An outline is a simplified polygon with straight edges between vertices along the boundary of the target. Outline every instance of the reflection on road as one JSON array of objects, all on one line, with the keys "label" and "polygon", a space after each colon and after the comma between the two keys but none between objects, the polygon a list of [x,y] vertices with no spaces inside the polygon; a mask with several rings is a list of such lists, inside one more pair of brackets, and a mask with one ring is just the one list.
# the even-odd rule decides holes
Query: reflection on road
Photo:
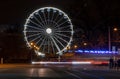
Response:
[{"label": "reflection on road", "polygon": [[93,66],[89,64],[90,65],[79,65],[81,64],[75,65],[69,65],[71,64],[63,65],[62,64],[56,65],[50,65],[47,64],[43,65],[19,65],[21,66],[16,65],[10,66],[12,65],[7,65],[6,67],[2,65],[0,65],[0,79],[20,79],[18,78],[23,79],[120,79],[120,71],[112,70],[108,70],[110,69],[106,66]]}]

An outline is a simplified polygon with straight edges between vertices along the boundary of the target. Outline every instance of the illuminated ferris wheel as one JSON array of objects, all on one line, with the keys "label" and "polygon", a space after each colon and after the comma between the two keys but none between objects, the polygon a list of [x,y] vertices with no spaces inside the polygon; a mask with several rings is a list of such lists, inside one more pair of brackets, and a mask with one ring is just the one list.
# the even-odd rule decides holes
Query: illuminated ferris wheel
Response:
[{"label": "illuminated ferris wheel", "polygon": [[24,26],[24,33],[25,39],[27,43],[27,45],[31,48],[33,48],[38,55],[40,54],[51,53],[62,54],[71,43],[73,35],[73,26],[70,19],[69,18],[66,13],[65,13],[59,9],[52,7],[44,7],[36,10],[28,17]]}]

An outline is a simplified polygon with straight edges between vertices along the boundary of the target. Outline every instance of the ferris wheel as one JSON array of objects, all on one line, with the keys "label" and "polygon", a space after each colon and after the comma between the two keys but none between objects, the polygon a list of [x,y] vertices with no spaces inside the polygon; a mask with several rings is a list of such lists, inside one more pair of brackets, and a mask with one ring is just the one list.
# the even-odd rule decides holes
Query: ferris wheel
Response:
[{"label": "ferris wheel", "polygon": [[24,30],[23,33],[24,31],[25,41],[26,41],[28,46],[31,48],[33,48],[36,52],[37,54],[54,53],[59,54],[61,55],[66,49],[66,48],[70,46],[72,40],[73,34],[73,26],[70,19],[69,18],[66,13],[65,13],[59,9],[52,7],[44,7],[36,10],[28,17],[24,26]]}]

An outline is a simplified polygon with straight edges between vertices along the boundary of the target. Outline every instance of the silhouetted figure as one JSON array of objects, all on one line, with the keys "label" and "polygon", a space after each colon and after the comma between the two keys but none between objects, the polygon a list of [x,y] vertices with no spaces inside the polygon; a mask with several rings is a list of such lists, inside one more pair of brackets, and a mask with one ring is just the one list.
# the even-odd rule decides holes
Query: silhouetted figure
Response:
[{"label": "silhouetted figure", "polygon": [[119,69],[120,65],[120,59],[118,59],[117,62],[117,69]]},{"label": "silhouetted figure", "polygon": [[113,58],[110,58],[109,61],[109,68],[112,69],[114,64]]},{"label": "silhouetted figure", "polygon": [[117,69],[118,63],[116,58],[114,61],[114,63],[113,68],[116,69]]}]

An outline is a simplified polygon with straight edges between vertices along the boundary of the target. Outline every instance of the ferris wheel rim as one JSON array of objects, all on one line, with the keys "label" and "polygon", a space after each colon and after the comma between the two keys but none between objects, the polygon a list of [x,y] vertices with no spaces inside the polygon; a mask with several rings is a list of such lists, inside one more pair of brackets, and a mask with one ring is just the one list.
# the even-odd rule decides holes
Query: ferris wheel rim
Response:
[{"label": "ferris wheel rim", "polygon": [[73,34],[74,30],[73,32],[73,26],[71,21],[67,14],[61,10],[57,8],[53,7],[45,7],[38,9],[31,13],[27,20],[26,21],[24,26],[24,30],[23,33],[24,31],[25,41],[26,41],[28,46],[31,48],[30,44],[27,38],[26,31],[27,26],[26,28],[26,26],[28,22],[31,17],[32,16],[37,12],[42,11],[40,10],[50,9],[54,9],[52,10],[56,9],[55,10],[63,13],[68,19],[70,23],[71,34],[70,39],[68,42],[68,44],[61,50],[57,52],[57,54],[61,54],[62,51],[63,53],[64,49],[65,51],[67,47],[70,46],[71,42],[72,42]]}]

